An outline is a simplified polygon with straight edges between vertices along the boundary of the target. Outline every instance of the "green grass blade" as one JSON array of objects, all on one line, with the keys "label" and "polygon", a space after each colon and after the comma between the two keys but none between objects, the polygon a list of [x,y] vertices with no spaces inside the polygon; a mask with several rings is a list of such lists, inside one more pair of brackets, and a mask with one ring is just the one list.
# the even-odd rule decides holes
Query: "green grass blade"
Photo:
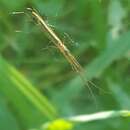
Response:
[{"label": "green grass blade", "polygon": [[[32,103],[42,114],[50,119],[54,119],[56,117],[56,113],[54,108],[53,107],[45,97],[39,93],[37,89],[36,89],[31,85],[32,84],[27,81],[29,80],[26,80],[20,72],[19,72],[13,67],[9,64],[1,57],[0,58],[0,73],[1,71],[0,75],[1,79],[3,78],[8,80],[9,81],[13,84],[14,84],[15,89],[19,91],[18,92],[23,94],[31,103],[32,101]],[[3,85],[0,89],[4,91],[3,92],[7,91],[6,88],[5,90]],[[16,97],[11,97],[14,98],[18,98]],[[10,87],[9,85],[8,87]]]},{"label": "green grass blade", "polygon": [[[85,71],[85,76],[87,80],[90,80],[95,77],[99,77],[105,70],[107,68],[111,65],[111,63],[117,60],[125,55],[130,49],[130,31],[121,36],[120,37],[117,41],[113,41],[111,47],[105,50],[98,56],[88,65],[85,67],[86,73]],[[76,94],[75,95],[79,93],[79,92],[82,88],[83,84],[80,78],[78,76],[70,82],[65,85],[64,89],[61,90],[61,92],[56,94],[58,99],[59,96],[60,98],[60,100],[65,100],[67,105],[70,97],[71,97],[72,93]]]}]

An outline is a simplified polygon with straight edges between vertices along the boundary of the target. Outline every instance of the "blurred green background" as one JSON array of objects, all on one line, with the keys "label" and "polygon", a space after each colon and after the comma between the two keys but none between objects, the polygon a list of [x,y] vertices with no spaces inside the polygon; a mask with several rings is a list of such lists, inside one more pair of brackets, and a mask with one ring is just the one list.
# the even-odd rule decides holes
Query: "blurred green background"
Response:
[{"label": "blurred green background", "polygon": [[[54,120],[58,118],[68,117],[83,114],[88,114],[110,110],[130,110],[130,30],[130,0],[29,0],[31,1],[23,0],[14,0],[10,1],[6,0],[0,0],[0,130],[39,130],[46,122]],[[56,32],[79,62],[85,68],[85,75],[86,79],[91,80],[96,86],[89,84],[93,92],[94,98],[88,88],[84,85],[78,74],[74,72],[69,64],[59,51],[41,30],[38,24],[32,18],[25,14],[15,14],[12,12],[23,11],[28,7],[32,7],[37,9],[46,21]],[[130,118],[117,117],[115,118],[92,122],[88,122],[78,125],[73,129],[84,130],[130,130]],[[48,128],[48,130],[66,130],[64,129]]]}]

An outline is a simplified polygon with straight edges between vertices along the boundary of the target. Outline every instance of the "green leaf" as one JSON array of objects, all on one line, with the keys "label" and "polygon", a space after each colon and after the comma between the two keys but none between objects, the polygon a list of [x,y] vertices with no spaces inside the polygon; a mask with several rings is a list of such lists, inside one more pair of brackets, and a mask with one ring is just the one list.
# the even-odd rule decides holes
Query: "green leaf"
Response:
[{"label": "green leaf", "polygon": [[[0,83],[1,87],[0,88],[0,92],[6,96],[9,101],[13,104],[14,108],[18,111],[20,111],[19,113],[22,117],[24,120],[28,119],[28,121],[34,120],[38,117],[37,116],[48,119],[53,119],[57,117],[57,115],[55,109],[46,98],[45,96],[41,95],[41,94],[28,80],[24,78],[22,74],[19,72],[12,66],[8,63],[0,56]],[[33,112],[32,110],[31,108],[33,108]],[[40,122],[40,118],[39,121],[37,122]],[[34,125],[33,122],[32,124]]]}]

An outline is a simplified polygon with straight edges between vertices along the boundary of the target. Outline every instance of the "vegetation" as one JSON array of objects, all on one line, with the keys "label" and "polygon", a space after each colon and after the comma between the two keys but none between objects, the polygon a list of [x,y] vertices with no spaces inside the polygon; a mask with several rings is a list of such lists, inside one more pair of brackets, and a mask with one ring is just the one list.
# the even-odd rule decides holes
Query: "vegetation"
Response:
[{"label": "vegetation", "polygon": [[[61,0],[38,0],[40,1],[14,0],[10,1],[6,0],[1,0],[0,3],[0,130],[77,130],[129,130],[130,128],[130,76],[129,77],[130,69],[130,28],[129,24],[130,0],[77,0],[73,1]],[[26,12],[26,8],[29,8],[32,7],[38,11],[49,27],[51,27],[57,35],[63,42],[70,52],[77,60],[84,69],[83,75],[74,71],[71,65],[58,49],[46,35],[46,30],[43,31],[37,20],[32,17],[30,13]],[[83,80],[79,77],[82,76]]]}]

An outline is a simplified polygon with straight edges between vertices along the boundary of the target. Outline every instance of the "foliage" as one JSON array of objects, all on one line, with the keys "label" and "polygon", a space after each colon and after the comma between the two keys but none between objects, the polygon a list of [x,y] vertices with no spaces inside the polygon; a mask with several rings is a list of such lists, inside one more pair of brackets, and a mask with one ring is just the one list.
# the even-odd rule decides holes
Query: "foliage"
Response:
[{"label": "foliage", "polygon": [[[13,0],[10,2],[7,0],[1,0],[0,3],[0,121],[0,130],[41,130],[45,129],[50,130],[70,130],[74,129],[83,130],[88,129],[99,130],[129,130],[130,128],[129,122],[130,108],[130,87],[129,89],[130,81],[129,75],[130,65],[130,33],[129,18],[130,4],[129,0],[77,0],[73,1],[61,0],[43,0],[36,1],[18,0],[20,1]],[[36,8],[46,21],[64,42],[71,52],[77,59],[84,69],[84,75],[88,82],[88,86],[84,86],[84,84],[77,73],[73,72],[69,64],[42,31],[39,25],[28,14],[16,12],[23,12],[28,7]],[[93,91],[91,92],[89,88]]]}]

